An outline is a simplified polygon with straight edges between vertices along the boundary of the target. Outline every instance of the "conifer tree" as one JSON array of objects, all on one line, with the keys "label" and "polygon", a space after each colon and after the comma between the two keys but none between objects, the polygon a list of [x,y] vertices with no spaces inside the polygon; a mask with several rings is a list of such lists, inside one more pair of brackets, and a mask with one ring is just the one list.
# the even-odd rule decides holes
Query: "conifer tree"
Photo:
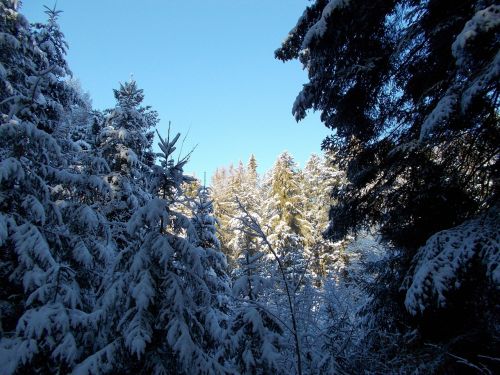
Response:
[{"label": "conifer tree", "polygon": [[252,154],[246,168],[240,160],[237,168],[230,166],[228,170],[224,169],[217,170],[212,179],[212,183],[214,194],[214,206],[216,215],[221,224],[218,232],[221,240],[222,250],[228,258],[230,269],[235,270],[238,266],[237,260],[240,255],[240,251],[247,246],[243,243],[249,239],[234,233],[242,233],[237,229],[240,224],[236,218],[242,215],[238,205],[236,198],[241,202],[243,206],[251,212],[259,215],[261,208],[261,198],[259,194],[259,184],[257,170],[257,163],[255,158]]},{"label": "conifer tree", "polygon": [[143,90],[138,88],[137,84],[133,79],[124,84],[120,84],[120,88],[114,90],[114,95],[117,102],[114,109],[106,111],[103,127],[98,125],[99,133],[96,138],[95,151],[95,160],[101,162],[101,168],[103,172],[108,169],[105,178],[110,190],[109,199],[99,204],[100,211],[111,223],[113,239],[119,251],[128,246],[129,236],[126,230],[126,224],[134,212],[151,199],[151,189],[148,181],[154,161],[154,156],[151,149],[153,138],[152,128],[158,123],[157,113],[149,107],[141,106],[144,99]]},{"label": "conifer tree", "polygon": [[[457,2],[449,0],[407,1],[318,0],[311,3],[276,53],[276,57],[284,61],[298,58],[308,71],[309,79],[295,101],[292,110],[297,120],[304,118],[308,109],[321,110],[321,120],[335,133],[324,141],[323,146],[334,151],[341,168],[346,170],[348,183],[334,192],[337,201],[330,213],[331,224],[328,233],[335,240],[368,227],[378,227],[392,254],[380,268],[378,281],[372,290],[374,309],[384,315],[378,330],[404,334],[417,331],[425,339],[446,342],[473,363],[480,351],[491,353],[498,349],[498,330],[491,330],[487,317],[495,310],[496,300],[489,297],[492,290],[498,289],[498,283],[493,271],[498,265],[489,255],[491,242],[498,242],[499,232],[490,232],[489,216],[498,209],[498,113],[499,74],[499,6],[496,1],[468,0]],[[477,272],[464,272],[455,262],[459,258],[471,267],[477,266]],[[473,238],[472,262],[461,259]],[[490,236],[478,238],[470,229],[472,225]],[[441,365],[449,371],[451,357],[442,356]],[[441,276],[456,283],[435,283]],[[460,371],[463,361],[450,371]],[[467,335],[472,331],[477,334],[473,339]],[[374,339],[375,349],[381,341]],[[454,252],[446,244],[453,243]],[[419,296],[420,307],[414,300]]]},{"label": "conifer tree", "polygon": [[332,160],[326,154],[323,158],[313,153],[308,160],[302,172],[301,189],[301,200],[303,204],[304,217],[310,227],[310,231],[306,240],[306,246],[311,256],[310,270],[318,285],[322,284],[322,279],[332,270],[336,262],[342,263],[342,249],[344,246],[343,242],[334,242],[324,238],[324,233],[328,226],[328,211],[333,203],[332,194],[333,188],[339,186],[342,182],[342,173],[332,166]]},{"label": "conifer tree", "polygon": [[[213,205],[210,196],[210,189],[205,187],[200,187],[198,191],[198,195],[193,204],[193,214],[191,221],[194,228],[195,237],[191,239],[194,246],[204,248],[207,259],[207,263],[204,270],[205,274],[204,278],[210,290],[212,296],[211,307],[214,309],[213,316],[217,321],[214,327],[220,327],[227,330],[227,315],[229,312],[229,304],[228,297],[230,293],[230,280],[227,274],[227,261],[225,256],[221,251],[220,242],[216,235],[216,229],[217,221],[214,216]],[[222,349],[226,343],[225,332],[217,332],[218,341],[211,344],[215,346],[220,345]]]},{"label": "conifer tree", "polygon": [[220,225],[218,229],[218,237],[221,243],[221,250],[226,256],[228,260],[228,265],[231,272],[236,266],[236,257],[229,244],[231,242],[232,236],[229,223],[234,214],[234,206],[231,185],[232,176],[226,168],[219,168],[214,173],[211,184],[213,193],[212,196],[213,200],[214,212],[218,220]]},{"label": "conifer tree", "polygon": [[[206,248],[194,245],[193,240],[203,242],[189,218],[173,209],[182,184],[192,179],[182,173],[187,157],[175,162],[172,155],[179,135],[163,140],[160,136],[161,164],[153,166],[151,180],[152,197],[134,212],[127,224],[128,245],[120,250],[112,277],[99,301],[99,309],[95,312],[100,318],[104,333],[94,353],[78,365],[76,373],[124,372],[165,374],[170,373],[203,374],[218,374],[227,372],[224,362],[224,297],[213,294],[224,289],[223,258]],[[210,229],[205,228],[203,234],[209,237]]]},{"label": "conifer tree", "polygon": [[292,157],[287,151],[279,155],[267,181],[266,202],[264,217],[267,222],[270,242],[281,257],[291,281],[295,284],[301,280],[306,271],[309,254],[305,254],[306,237],[312,232],[309,224],[304,220],[303,209],[303,203],[301,199],[300,180],[300,174]]},{"label": "conifer tree", "polygon": [[88,350],[92,332],[92,312],[95,294],[100,282],[100,276],[96,271],[105,256],[107,235],[105,220],[88,204],[88,187],[93,186],[101,193],[105,192],[103,184],[75,171],[68,162],[72,157],[67,148],[68,142],[59,130],[63,125],[64,106],[68,103],[68,90],[65,84],[64,42],[56,24],[57,11],[49,11],[49,22],[47,26],[38,25],[36,33],[32,30],[23,16],[18,13],[16,1],[1,1],[0,6],[0,22],[2,33],[1,75],[0,174],[0,238],[1,318],[0,364],[4,373],[38,372],[43,373],[69,373],[82,353]]}]

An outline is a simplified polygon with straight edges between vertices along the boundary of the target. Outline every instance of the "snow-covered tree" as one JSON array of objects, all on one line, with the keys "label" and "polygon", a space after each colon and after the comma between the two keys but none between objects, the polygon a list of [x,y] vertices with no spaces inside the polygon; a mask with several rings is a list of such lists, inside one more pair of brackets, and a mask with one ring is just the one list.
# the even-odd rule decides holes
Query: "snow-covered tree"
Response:
[{"label": "snow-covered tree", "polygon": [[197,197],[193,200],[192,205],[193,216],[191,220],[194,226],[197,236],[193,241],[196,246],[200,246],[204,248],[212,248],[216,250],[220,250],[220,242],[216,236],[216,220],[213,214],[213,205],[210,196],[209,189],[205,187],[199,187]]},{"label": "snow-covered tree", "polygon": [[35,33],[17,10],[17,1],[1,1],[0,6],[1,40],[2,52],[0,59],[2,93],[0,127],[0,249],[0,276],[2,286],[0,312],[2,332],[0,340],[0,357],[2,372],[7,374],[29,372],[52,373],[68,373],[92,341],[92,312],[101,277],[97,270],[103,267],[108,251],[105,244],[109,238],[105,219],[86,201],[91,187],[105,194],[105,186],[99,179],[78,173],[68,161],[74,159],[68,150],[68,142],[59,130],[64,126],[63,109],[68,97],[64,79],[66,74],[62,36],[57,33],[56,12],[50,10],[48,26],[40,26]]},{"label": "snow-covered tree", "polygon": [[[383,330],[386,322],[397,322],[390,333],[404,335],[415,330],[422,336],[420,347],[428,340],[449,345],[447,350],[466,360],[443,356],[442,364],[446,371],[460,371],[467,362],[477,363],[477,355],[494,352],[498,345],[498,327],[492,335],[488,321],[492,313],[489,290],[498,286],[488,271],[493,265],[484,265],[480,254],[489,252],[490,243],[498,238],[498,233],[487,231],[493,237],[480,239],[472,232],[468,235],[457,234],[498,205],[499,71],[499,6],[496,1],[468,0],[458,3],[451,0],[405,1],[316,0],[310,3],[275,55],[282,60],[299,59],[308,71],[309,79],[297,97],[292,110],[297,120],[304,118],[310,108],[321,112],[321,120],[334,133],[324,141],[323,146],[335,152],[340,166],[346,170],[347,184],[335,192],[336,203],[330,213],[329,235],[335,240],[368,227],[377,227],[395,253],[380,271],[388,277],[381,280],[374,305],[394,315],[383,320],[379,330]],[[441,301],[447,293],[456,294],[455,304],[429,303],[437,297]],[[476,249],[471,252],[481,259],[471,263],[463,258],[471,245]],[[475,272],[464,272],[457,259],[475,267]],[[411,290],[399,290],[407,272],[412,283],[405,283]],[[470,298],[483,308],[470,308]],[[450,370],[450,361],[455,361],[457,367]],[[448,281],[455,280],[455,286],[451,290]],[[471,289],[479,295],[472,298]],[[489,279],[488,287],[480,287]],[[469,328],[464,334],[465,321]],[[447,269],[445,280],[440,280]],[[377,351],[380,343],[374,342]]]},{"label": "snow-covered tree", "polygon": [[[198,195],[193,204],[193,214],[191,220],[196,236],[192,237],[191,241],[194,246],[204,248],[207,261],[204,268],[204,279],[211,293],[211,300],[210,305],[213,310],[213,317],[218,320],[217,325],[226,330],[229,310],[230,280],[227,274],[227,261],[225,256],[221,251],[220,246],[220,242],[216,235],[216,229],[217,221],[214,216],[213,205],[210,195],[210,190],[206,187],[200,187],[198,191]],[[219,331],[217,334],[217,341],[209,345],[218,345],[222,346],[227,345],[226,331]]]},{"label": "snow-covered tree", "polygon": [[269,234],[269,241],[278,253],[285,267],[288,276],[294,284],[304,281],[309,255],[305,251],[306,241],[311,232],[310,224],[304,219],[303,206],[300,183],[301,176],[293,158],[287,151],[278,156],[275,164],[269,174],[265,189],[266,193],[265,204],[263,216],[266,223],[266,229]]},{"label": "snow-covered tree", "polygon": [[[301,187],[301,200],[303,204],[304,219],[309,223],[310,230],[306,239],[306,248],[311,257],[310,266],[310,271],[317,284],[321,285],[323,279],[326,275],[338,270],[346,260],[346,256],[344,252],[346,241],[340,241],[334,242],[324,237],[324,233],[327,229],[329,223],[328,212],[334,201],[332,194],[334,188],[338,188],[344,184],[344,173],[340,171],[333,163],[332,157],[327,153],[321,157],[315,154],[311,155],[302,171]],[[332,273],[330,277],[336,277]]]},{"label": "snow-covered tree", "polygon": [[[201,239],[189,218],[173,209],[181,184],[191,179],[182,173],[187,158],[175,162],[172,155],[179,135],[163,140],[160,136],[161,164],[153,167],[151,182],[152,197],[136,210],[127,224],[128,244],[120,251],[112,277],[99,301],[99,308],[96,312],[100,317],[105,335],[95,353],[84,360],[77,368],[77,373],[94,373],[116,371],[150,374],[182,373],[191,374],[218,374],[227,372],[223,355],[225,351],[225,334],[224,297],[221,292],[224,286],[223,274],[217,274],[223,267],[223,258],[213,249],[193,245],[193,239]],[[120,361],[109,362],[109,358],[120,358]]]},{"label": "snow-covered tree", "polygon": [[212,177],[211,183],[214,212],[220,224],[217,234],[221,244],[221,250],[226,255],[230,269],[234,269],[236,266],[236,257],[229,245],[232,235],[229,224],[231,217],[235,214],[233,202],[231,200],[233,197],[231,183],[232,178],[230,172],[225,168],[218,168]]},{"label": "snow-covered tree", "polygon": [[230,327],[230,333],[232,340],[232,354],[239,373],[246,374],[284,373],[283,358],[281,354],[284,346],[283,331],[282,325],[272,311],[268,296],[275,282],[269,268],[266,253],[260,250],[260,244],[262,240],[252,229],[259,218],[242,208],[242,212],[232,220],[232,229],[235,233],[235,240],[239,249],[238,268],[235,269],[233,291],[236,301]]},{"label": "snow-covered tree", "polygon": [[108,199],[99,203],[99,210],[111,223],[113,240],[119,251],[127,247],[129,243],[130,237],[126,230],[126,224],[136,210],[143,206],[151,197],[151,188],[149,184],[154,157],[151,149],[153,138],[152,128],[158,123],[157,113],[148,106],[142,106],[144,95],[143,90],[138,88],[134,79],[124,84],[120,84],[120,88],[114,91],[114,95],[117,102],[114,109],[105,111],[104,125],[99,125],[99,117],[94,120],[98,122],[94,124],[98,130],[91,164],[100,169],[101,173],[105,173],[104,178],[110,190]]},{"label": "snow-covered tree", "polygon": [[242,249],[248,247],[244,241],[251,241],[238,229],[240,222],[234,219],[242,215],[237,200],[247,209],[251,212],[260,215],[262,200],[259,177],[257,171],[257,162],[255,156],[251,155],[246,168],[240,160],[237,168],[230,166],[227,170],[223,168],[217,170],[212,179],[212,183],[215,213],[220,223],[218,232],[222,246],[222,250],[228,258],[231,271],[235,269],[239,266],[237,260],[240,255]]},{"label": "snow-covered tree", "polygon": [[[405,298],[405,305],[412,315],[423,314],[427,309],[438,308],[445,308],[458,302],[453,292],[465,284],[470,288],[475,288],[473,284],[478,283],[480,288],[490,288],[494,289],[500,285],[500,215],[498,207],[494,207],[485,213],[456,227],[439,232],[430,238],[425,245],[420,248],[406,277],[403,288],[407,290]],[[483,269],[485,279],[481,280],[481,275],[461,275],[469,273],[475,269]]]}]

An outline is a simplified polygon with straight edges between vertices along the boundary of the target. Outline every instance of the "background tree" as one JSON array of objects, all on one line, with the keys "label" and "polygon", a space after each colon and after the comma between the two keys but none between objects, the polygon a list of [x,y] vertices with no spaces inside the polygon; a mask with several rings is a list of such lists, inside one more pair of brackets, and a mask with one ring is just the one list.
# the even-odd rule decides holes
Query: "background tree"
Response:
[{"label": "background tree", "polygon": [[218,233],[221,243],[222,250],[228,258],[230,271],[235,270],[238,266],[238,259],[241,254],[242,249],[258,246],[255,244],[250,244],[253,240],[238,229],[240,225],[238,218],[241,214],[236,198],[251,212],[259,216],[262,208],[262,200],[259,177],[257,171],[257,162],[255,156],[251,155],[246,167],[240,161],[236,169],[231,166],[227,169],[223,168],[217,169],[212,179],[212,187],[214,202],[214,212],[220,223]]},{"label": "background tree", "polygon": [[310,231],[306,240],[306,246],[311,257],[310,264],[310,271],[319,286],[325,277],[334,267],[337,262],[342,263],[342,258],[346,256],[343,251],[344,245],[344,241],[340,241],[334,242],[324,238],[323,233],[328,228],[328,211],[333,202],[331,195],[333,188],[339,186],[343,180],[343,173],[337,170],[332,164],[331,158],[327,157],[321,157],[313,153],[308,160],[302,172],[301,189],[301,200],[303,205],[304,219],[309,223]]},{"label": "background tree", "polygon": [[303,211],[304,205],[301,194],[301,176],[293,158],[287,151],[278,156],[274,166],[269,173],[269,177],[266,183],[265,192],[266,196],[263,217],[266,224],[265,230],[269,235],[269,240],[280,256],[292,284],[296,285],[305,274],[310,256],[306,251],[306,243],[311,231],[310,223],[305,220]]}]

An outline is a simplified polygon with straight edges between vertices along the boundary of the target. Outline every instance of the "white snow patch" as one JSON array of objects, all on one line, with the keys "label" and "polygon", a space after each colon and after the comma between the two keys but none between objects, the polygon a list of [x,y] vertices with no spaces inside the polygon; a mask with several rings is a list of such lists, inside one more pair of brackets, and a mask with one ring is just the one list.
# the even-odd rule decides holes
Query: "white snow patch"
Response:
[{"label": "white snow patch", "polygon": [[477,12],[472,19],[467,22],[465,26],[452,45],[452,53],[457,60],[457,64],[460,65],[464,62],[464,51],[468,45],[472,43],[475,38],[481,33],[487,32],[499,26],[500,24],[500,5],[492,5]]},{"label": "white snow patch", "polygon": [[310,45],[313,40],[321,38],[325,33],[327,29],[327,20],[335,9],[343,8],[349,5],[350,0],[330,0],[323,10],[322,14],[318,22],[317,22],[309,29],[304,38],[301,48],[306,50]]},{"label": "white snow patch", "polygon": [[473,259],[479,258],[486,270],[486,275],[495,288],[500,288],[500,217],[498,209],[492,208],[488,213],[477,218],[466,222],[454,228],[442,231],[432,236],[425,245],[420,248],[415,258],[413,269],[405,279],[403,286],[407,291],[405,301],[406,308],[413,315],[423,312],[429,305],[434,304],[438,307],[446,306],[448,291],[460,288],[461,280],[459,274],[467,269]]},{"label": "white snow patch", "polygon": [[419,140],[422,141],[431,134],[436,127],[441,123],[447,119],[453,112],[458,99],[458,96],[455,94],[447,93],[437,104],[430,114],[425,120],[421,127],[420,136]]}]

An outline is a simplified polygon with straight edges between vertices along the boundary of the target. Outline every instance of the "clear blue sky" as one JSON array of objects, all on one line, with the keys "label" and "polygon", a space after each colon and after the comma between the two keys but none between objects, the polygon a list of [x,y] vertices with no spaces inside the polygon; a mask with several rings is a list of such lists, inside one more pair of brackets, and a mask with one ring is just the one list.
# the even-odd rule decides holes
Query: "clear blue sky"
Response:
[{"label": "clear blue sky", "polygon": [[[291,113],[292,103],[308,77],[297,62],[283,63],[274,59],[274,53],[309,2],[305,0],[146,0],[142,1],[122,0],[58,0],[58,8],[64,11],[60,18],[61,27],[69,44],[68,61],[75,76],[92,96],[94,107],[100,109],[111,107],[115,104],[112,89],[118,87],[118,82],[128,80],[131,73],[145,93],[145,102],[159,112],[161,120],[159,131],[164,134],[170,120],[174,131],[184,134],[190,129],[184,152],[199,144],[185,170],[201,177],[206,170],[208,180],[217,167],[248,160],[251,153],[255,153],[261,173],[270,168],[279,153],[287,149],[302,166],[312,152],[320,153],[320,142],[329,133],[314,113],[297,125]],[[53,6],[53,2],[25,0],[21,10],[30,21],[44,21],[43,5]]]}]

